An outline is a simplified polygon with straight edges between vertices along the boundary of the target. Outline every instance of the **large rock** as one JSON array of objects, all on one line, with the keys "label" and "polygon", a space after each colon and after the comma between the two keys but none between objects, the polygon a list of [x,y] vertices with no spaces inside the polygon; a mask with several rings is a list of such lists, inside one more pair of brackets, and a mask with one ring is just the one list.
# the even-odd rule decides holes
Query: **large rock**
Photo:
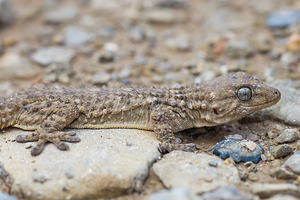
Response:
[{"label": "large rock", "polygon": [[152,132],[141,131],[137,130],[117,129],[87,130],[88,129],[76,130],[77,134],[81,139],[81,143],[70,144],[70,151],[60,151],[52,144],[47,145],[43,153],[35,158],[31,156],[29,150],[25,149],[28,145],[12,142],[12,138],[25,131],[14,129],[0,135],[0,161],[4,164],[5,168],[15,180],[12,186],[12,194],[27,199],[83,199],[101,197],[113,197],[141,189],[143,183],[148,174],[148,168],[160,155],[157,149],[158,142]]},{"label": "large rock", "polygon": [[[161,179],[165,186],[169,188],[180,187],[187,187],[194,192],[198,193],[202,193],[216,189],[220,187],[225,186],[229,184],[238,184],[240,181],[237,169],[231,165],[225,165],[223,161],[219,158],[215,156],[211,156],[203,153],[199,154],[188,152],[178,151],[174,151],[164,156],[162,160],[154,164],[153,168],[156,175]],[[218,163],[214,166],[211,166],[208,164],[212,161]]]}]

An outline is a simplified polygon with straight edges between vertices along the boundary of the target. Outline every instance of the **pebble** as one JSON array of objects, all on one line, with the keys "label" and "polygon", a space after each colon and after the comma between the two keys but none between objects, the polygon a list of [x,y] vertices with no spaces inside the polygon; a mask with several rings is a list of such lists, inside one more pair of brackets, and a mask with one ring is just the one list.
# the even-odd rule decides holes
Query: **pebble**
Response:
[{"label": "pebble", "polygon": [[298,138],[298,134],[299,130],[297,129],[286,129],[282,131],[279,136],[275,139],[278,144],[286,143],[290,143],[296,141]]},{"label": "pebble", "polygon": [[228,57],[233,58],[246,58],[253,55],[254,51],[254,50],[250,43],[246,41],[233,40],[229,40],[225,45],[225,53]]},{"label": "pebble", "polygon": [[281,145],[275,146],[271,152],[272,156],[274,156],[276,158],[286,157],[287,155],[291,154],[293,150],[291,146],[287,144],[283,144]]},{"label": "pebble", "polygon": [[[6,171],[14,178],[11,193],[21,199],[98,199],[102,198],[107,199],[127,194],[134,191],[141,191],[146,178],[149,176],[149,169],[153,162],[159,158],[160,154],[157,148],[159,142],[151,132],[131,129],[107,129],[97,130],[81,129],[76,131],[77,136],[81,139],[81,143],[67,143],[71,148],[67,151],[60,151],[52,144],[47,145],[42,154],[33,158],[30,154],[30,150],[25,149],[23,144],[8,141],[3,138],[12,137],[20,133],[20,130],[12,130],[4,134],[0,134],[0,162],[4,163]],[[133,145],[127,146],[126,141],[130,141]],[[30,134],[25,131],[20,134]],[[0,182],[2,180],[0,171]],[[25,161],[31,164],[24,164]],[[68,171],[73,173],[66,174]]]},{"label": "pebble", "polygon": [[289,157],[283,165],[285,167],[293,171],[295,174],[300,175],[300,151],[295,151],[297,152],[293,152],[295,153]]},{"label": "pebble", "polygon": [[64,42],[67,46],[74,47],[79,47],[92,41],[94,37],[93,34],[90,33],[81,28],[77,27],[69,27],[65,30],[64,34],[64,38],[65,36]]},{"label": "pebble", "polygon": [[292,184],[284,183],[277,184],[269,183],[255,183],[250,185],[250,188],[254,194],[258,195],[262,198],[266,198],[279,194],[285,194],[292,195],[296,197],[300,197],[300,187]]},{"label": "pebble", "polygon": [[281,9],[283,10],[278,10],[274,12],[271,13],[267,18],[267,24],[269,28],[279,29],[286,28],[297,25],[299,23],[300,19],[300,13],[298,10],[288,9]]},{"label": "pebble", "polygon": [[218,165],[218,160],[213,160],[209,161],[208,165],[209,163],[209,166],[213,167],[217,167]]},{"label": "pebble", "polygon": [[3,200],[17,200],[17,198],[13,196],[7,194],[0,191],[0,199]]},{"label": "pebble", "polygon": [[296,144],[296,148],[299,152],[300,150],[300,140],[298,140]]},{"label": "pebble", "polygon": [[253,196],[242,191],[238,189],[234,186],[227,186],[214,190],[216,191],[208,192],[200,196],[201,198],[201,200],[252,200],[253,198]]},{"label": "pebble", "polygon": [[93,84],[98,85],[98,84],[101,85],[107,83],[110,79],[111,81],[111,75],[105,72],[101,72],[103,71],[99,72],[98,72],[93,76],[92,81]]},{"label": "pebble", "polygon": [[48,23],[54,24],[58,24],[67,23],[72,21],[79,17],[79,10],[77,7],[69,5],[61,5],[59,6],[54,8],[50,10],[45,13],[45,21]]},{"label": "pebble", "polygon": [[223,160],[231,156],[236,163],[241,162],[246,162],[251,161],[255,163],[257,163],[260,161],[263,151],[262,147],[258,144],[252,141],[240,139],[240,138],[237,139],[229,138],[218,143],[214,148],[213,153],[220,156]]},{"label": "pebble", "polygon": [[164,43],[166,47],[172,50],[175,50],[185,52],[190,50],[191,48],[191,46],[188,40],[183,38],[171,38],[173,37],[166,39]]},{"label": "pebble", "polygon": [[12,23],[15,17],[14,14],[13,10],[12,1],[8,0],[0,0],[0,24],[8,24]]},{"label": "pebble", "polygon": [[248,176],[248,179],[255,182],[259,180],[259,178],[257,174],[253,172],[250,172]]},{"label": "pebble", "polygon": [[38,67],[31,63],[27,58],[15,53],[4,53],[0,58],[0,72],[1,70],[0,76],[0,80],[5,80],[17,78],[25,78],[34,77],[39,71]]},{"label": "pebble", "polygon": [[[153,167],[154,172],[160,179],[167,188],[186,187],[197,193],[201,193],[213,190],[226,185],[231,184],[238,184],[240,181],[238,172],[236,168],[232,165],[225,165],[222,160],[215,156],[213,156],[203,153],[198,154],[190,152],[178,151],[173,151],[167,154],[159,161],[154,164]],[[209,166],[209,162],[216,159],[217,163],[217,167],[213,167]]]},{"label": "pebble", "polygon": [[53,46],[51,47],[46,47],[38,49],[37,51],[33,53],[31,57],[33,61],[37,63],[42,66],[47,66],[51,64],[56,64],[54,63],[70,65],[71,61],[75,58],[75,52],[71,49],[65,47]]},{"label": "pebble", "polygon": [[151,196],[149,199],[150,200],[201,200],[197,195],[190,190],[186,188],[174,188],[170,190],[163,190],[153,194]]}]

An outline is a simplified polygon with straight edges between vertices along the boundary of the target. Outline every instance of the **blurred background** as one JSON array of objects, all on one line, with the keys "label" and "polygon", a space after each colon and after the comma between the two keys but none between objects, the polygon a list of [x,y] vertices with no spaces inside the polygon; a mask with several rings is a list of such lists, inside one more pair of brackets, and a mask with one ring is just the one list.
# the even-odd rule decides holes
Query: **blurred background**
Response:
[{"label": "blurred background", "polygon": [[235,1],[225,0],[155,0],[151,1],[145,0],[0,0],[0,94],[6,94],[16,89],[30,86],[34,84],[43,83],[70,85],[77,87],[90,86],[103,86],[116,87],[128,85],[162,85],[171,86],[175,84],[189,85],[206,81],[223,73],[235,71],[246,71],[270,81],[278,78],[299,79],[300,22],[300,2],[296,0],[254,0],[250,1],[244,0]]}]

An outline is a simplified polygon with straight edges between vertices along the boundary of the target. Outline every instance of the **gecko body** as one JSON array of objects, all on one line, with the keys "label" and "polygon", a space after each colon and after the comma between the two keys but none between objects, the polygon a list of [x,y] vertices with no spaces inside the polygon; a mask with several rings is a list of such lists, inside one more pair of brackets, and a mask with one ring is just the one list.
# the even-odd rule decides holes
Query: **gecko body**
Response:
[{"label": "gecko body", "polygon": [[206,83],[192,87],[166,88],[143,87],[139,88],[115,88],[81,89],[62,87],[56,87],[38,86],[20,91],[9,97],[0,97],[0,130],[9,127],[16,127],[26,130],[35,130],[31,135],[18,135],[15,141],[20,142],[38,141],[31,151],[32,156],[39,155],[43,150],[46,143],[50,142],[54,144],[61,150],[68,150],[68,145],[64,142],[77,142],[81,140],[72,132],[64,132],[63,128],[93,128],[97,129],[108,128],[130,128],[154,131],[161,143],[160,150],[168,152],[177,149],[192,151],[197,147],[193,144],[179,144],[174,135],[178,131],[191,128],[213,126],[222,124],[239,119],[256,111],[270,106],[278,102],[280,98],[280,93],[277,89],[270,87],[258,79],[244,72],[240,72],[233,74],[227,74],[216,78]]}]

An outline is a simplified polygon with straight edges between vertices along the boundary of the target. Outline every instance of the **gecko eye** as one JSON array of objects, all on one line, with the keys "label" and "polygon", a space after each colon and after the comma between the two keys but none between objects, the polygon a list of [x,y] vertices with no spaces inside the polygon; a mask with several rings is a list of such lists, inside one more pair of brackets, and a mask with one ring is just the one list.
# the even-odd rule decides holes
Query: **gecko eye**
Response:
[{"label": "gecko eye", "polygon": [[240,88],[239,88],[237,92],[237,97],[238,95],[239,100],[244,101],[248,101],[250,100],[252,96],[252,92],[250,88],[248,87],[242,87]]}]

